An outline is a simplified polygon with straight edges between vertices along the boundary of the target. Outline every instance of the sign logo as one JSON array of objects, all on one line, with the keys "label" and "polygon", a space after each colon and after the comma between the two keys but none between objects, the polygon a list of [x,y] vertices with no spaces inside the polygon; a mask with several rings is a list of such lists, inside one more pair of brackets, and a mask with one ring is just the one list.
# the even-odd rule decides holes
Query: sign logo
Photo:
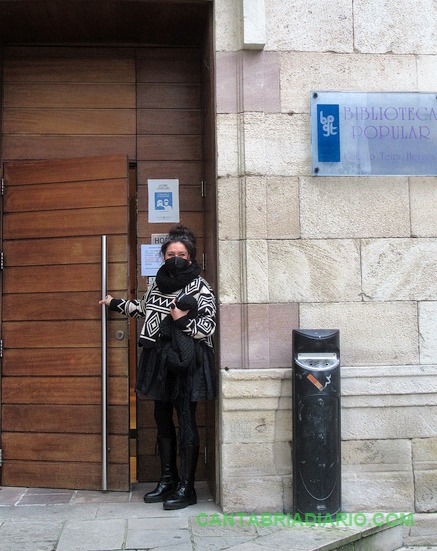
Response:
[{"label": "sign logo", "polygon": [[172,192],[155,192],[155,210],[160,210],[165,211],[174,209],[173,208],[173,196]]},{"label": "sign logo", "polygon": [[340,162],[340,129],[339,108],[339,104],[319,104],[317,107],[317,128],[318,150],[318,162]]}]

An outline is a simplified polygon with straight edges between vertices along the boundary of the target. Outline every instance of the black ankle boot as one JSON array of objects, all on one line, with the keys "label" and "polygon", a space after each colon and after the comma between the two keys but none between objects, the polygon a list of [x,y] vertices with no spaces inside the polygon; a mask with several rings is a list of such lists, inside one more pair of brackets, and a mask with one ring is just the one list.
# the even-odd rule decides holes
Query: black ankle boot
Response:
[{"label": "black ankle boot", "polygon": [[164,510],[170,510],[181,509],[197,503],[197,497],[194,485],[194,481],[199,451],[199,446],[190,446],[181,451],[181,480],[178,485],[176,490],[164,501],[163,506]]},{"label": "black ankle boot", "polygon": [[147,503],[153,503],[162,502],[176,490],[179,480],[176,463],[176,438],[162,438],[158,436],[158,449],[160,454],[161,466],[161,477],[155,489],[145,495],[143,500]]}]

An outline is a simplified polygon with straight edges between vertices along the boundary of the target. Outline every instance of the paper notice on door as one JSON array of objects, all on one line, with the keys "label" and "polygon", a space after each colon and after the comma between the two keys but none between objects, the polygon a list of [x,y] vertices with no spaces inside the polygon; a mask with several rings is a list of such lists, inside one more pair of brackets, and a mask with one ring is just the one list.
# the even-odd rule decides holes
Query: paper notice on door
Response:
[{"label": "paper notice on door", "polygon": [[152,245],[146,244],[141,244],[141,276],[155,276],[158,270],[162,264],[163,260],[161,253],[161,245],[153,244]]},{"label": "paper notice on door", "polygon": [[149,223],[171,223],[180,221],[179,198],[179,179],[148,179],[148,219]]}]

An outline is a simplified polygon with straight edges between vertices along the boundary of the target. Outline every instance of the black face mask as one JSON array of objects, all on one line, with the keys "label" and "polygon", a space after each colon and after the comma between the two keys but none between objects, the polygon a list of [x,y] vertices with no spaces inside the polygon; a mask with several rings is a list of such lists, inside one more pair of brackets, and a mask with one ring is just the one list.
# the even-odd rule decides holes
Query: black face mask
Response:
[{"label": "black face mask", "polygon": [[170,258],[165,261],[165,266],[167,270],[170,274],[174,276],[188,268],[190,264],[188,260],[178,256],[175,256]]}]

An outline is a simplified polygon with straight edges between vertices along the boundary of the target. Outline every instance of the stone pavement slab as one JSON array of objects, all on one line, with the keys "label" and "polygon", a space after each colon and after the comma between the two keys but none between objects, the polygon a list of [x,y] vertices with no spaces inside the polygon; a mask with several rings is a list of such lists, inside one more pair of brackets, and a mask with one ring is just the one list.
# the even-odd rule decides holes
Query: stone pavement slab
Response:
[{"label": "stone pavement slab", "polygon": [[74,505],[64,504],[57,505],[39,505],[17,506],[0,506],[0,522],[15,521],[31,521],[52,522],[65,521],[70,519],[83,520],[91,520],[96,518],[98,511],[98,506],[91,504]]},{"label": "stone pavement slab", "polygon": [[70,520],[65,523],[56,551],[110,551],[116,549],[122,549],[124,543],[127,521],[123,519],[112,519],[110,520],[88,520],[84,521],[74,520]]},{"label": "stone pavement slab", "polygon": [[168,528],[164,530],[138,529],[132,529],[128,530],[125,549],[149,549],[172,546],[179,548],[183,545],[191,547],[190,533],[187,524],[184,529],[170,529]]},{"label": "stone pavement slab", "polygon": [[63,527],[63,522],[57,522],[53,523],[47,522],[13,522],[0,525],[0,551],[53,551],[56,547],[58,541]]}]

